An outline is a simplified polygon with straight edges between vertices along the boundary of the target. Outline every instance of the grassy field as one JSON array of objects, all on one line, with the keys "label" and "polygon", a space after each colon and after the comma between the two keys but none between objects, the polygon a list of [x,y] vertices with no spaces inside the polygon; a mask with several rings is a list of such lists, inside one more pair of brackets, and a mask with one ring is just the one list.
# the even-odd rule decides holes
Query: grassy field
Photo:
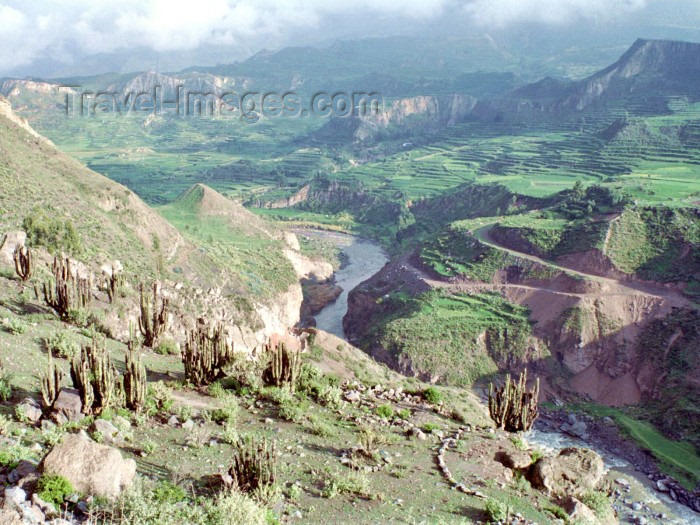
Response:
[{"label": "grassy field", "polygon": [[580,404],[579,408],[600,417],[610,417],[617,423],[621,430],[644,449],[649,451],[658,461],[660,468],[680,481],[689,489],[693,489],[700,479],[700,456],[692,444],[685,442],[673,441],[664,436],[650,424],[627,414],[619,409],[590,404]]}]

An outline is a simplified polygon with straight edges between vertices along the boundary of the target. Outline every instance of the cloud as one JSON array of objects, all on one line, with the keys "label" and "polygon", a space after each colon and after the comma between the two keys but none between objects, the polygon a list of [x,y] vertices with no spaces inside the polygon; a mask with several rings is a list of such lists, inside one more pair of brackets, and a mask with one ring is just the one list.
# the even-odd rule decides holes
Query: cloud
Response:
[{"label": "cloud", "polygon": [[516,22],[539,21],[549,23],[560,23],[583,16],[597,16],[642,7],[645,0],[482,0],[471,0],[465,5],[463,0],[196,0],[5,0],[0,0],[0,73],[39,60],[44,61],[59,60],[65,62],[87,55],[140,47],[159,52],[197,49],[206,45],[245,45],[253,50],[298,44],[298,40],[317,33],[331,38],[341,27],[346,35],[366,36],[368,19],[386,21],[386,33],[390,34],[409,22],[464,18],[465,25],[472,21],[485,25],[503,26]]},{"label": "cloud", "polygon": [[471,0],[464,10],[479,24],[500,27],[515,23],[539,22],[549,24],[562,24],[581,19],[602,17],[607,18],[612,18],[624,13],[643,8],[647,0],[500,0]]}]

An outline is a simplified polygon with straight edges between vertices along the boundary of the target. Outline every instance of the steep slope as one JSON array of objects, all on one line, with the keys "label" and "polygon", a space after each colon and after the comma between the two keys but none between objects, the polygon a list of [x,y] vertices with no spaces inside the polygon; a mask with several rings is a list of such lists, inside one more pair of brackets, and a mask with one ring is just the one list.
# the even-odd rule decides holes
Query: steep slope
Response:
[{"label": "steep slope", "polygon": [[72,223],[82,240],[86,256],[98,263],[118,259],[123,260],[127,271],[154,274],[158,258],[162,255],[167,262],[176,262],[188,247],[179,233],[128,189],[88,169],[59,151],[15,116],[6,100],[2,98],[0,105],[3,109],[0,121],[0,231],[19,230],[27,217],[41,215]]}]

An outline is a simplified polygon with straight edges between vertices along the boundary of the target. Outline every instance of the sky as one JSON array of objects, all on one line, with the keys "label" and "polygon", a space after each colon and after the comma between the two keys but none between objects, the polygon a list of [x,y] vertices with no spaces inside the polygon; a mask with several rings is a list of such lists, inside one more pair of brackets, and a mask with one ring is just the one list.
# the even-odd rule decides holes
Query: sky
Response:
[{"label": "sky", "polygon": [[[659,5],[684,4],[697,21],[700,1],[694,0],[497,0],[199,0],[195,2],[179,0],[123,0],[110,2],[102,0],[0,0],[0,74],[44,75],[48,72],[75,69],[83,60],[90,69],[119,70],[159,55],[172,62],[172,56],[179,56],[179,62],[235,60],[243,59],[264,48],[273,49],[287,46],[316,44],[338,38],[357,38],[425,31],[439,31],[447,20],[451,28],[467,27],[485,31],[502,31],[516,25],[539,24],[556,27],[576,26],[586,22],[618,24],[631,16],[638,20],[658,18]],[[95,56],[103,57],[102,65],[94,61]]]}]

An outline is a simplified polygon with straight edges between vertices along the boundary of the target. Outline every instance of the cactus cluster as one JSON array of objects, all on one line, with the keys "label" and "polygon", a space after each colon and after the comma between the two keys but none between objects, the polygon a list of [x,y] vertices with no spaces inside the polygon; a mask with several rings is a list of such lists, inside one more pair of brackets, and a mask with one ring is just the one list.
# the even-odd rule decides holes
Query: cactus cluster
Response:
[{"label": "cactus cluster", "polygon": [[27,247],[20,244],[17,244],[14,251],[13,256],[15,268],[17,274],[23,282],[27,282],[31,277],[34,271],[34,260],[32,251]]},{"label": "cactus cluster", "polygon": [[274,442],[269,442],[265,436],[248,436],[239,439],[234,446],[233,462],[228,471],[228,475],[224,475],[224,481],[228,488],[235,489],[244,492],[252,492],[273,485],[276,478],[276,452]]},{"label": "cactus cluster", "polygon": [[45,407],[50,408],[53,406],[58,396],[61,389],[64,375],[62,370],[55,365],[51,351],[48,351],[48,360],[47,371],[41,378],[41,390],[43,402]]},{"label": "cactus cluster", "polygon": [[119,375],[106,350],[106,339],[103,338],[101,344],[97,336],[93,336],[92,343],[83,346],[81,350],[72,360],[70,373],[74,387],[79,391],[81,397],[83,412],[87,415],[98,415],[119,397]]},{"label": "cactus cluster", "polygon": [[55,311],[64,320],[69,318],[71,313],[80,308],[88,307],[91,301],[92,277],[82,277],[71,271],[71,260],[67,257],[54,257],[52,268],[53,280],[43,284],[43,295],[45,303]]},{"label": "cactus cluster", "polygon": [[233,343],[228,340],[227,333],[223,325],[219,324],[210,332],[208,328],[201,326],[188,332],[186,342],[181,355],[185,371],[185,379],[196,386],[202,386],[210,384],[225,375],[224,369],[234,362],[235,356]]},{"label": "cactus cluster", "polygon": [[130,334],[130,339],[127,346],[127,352],[125,358],[125,371],[123,379],[123,386],[125,398],[125,405],[129,410],[139,411],[144,407],[147,393],[147,374],[145,366],[142,363],[141,357],[136,348],[136,344],[133,337],[133,329]]},{"label": "cactus cluster", "polygon": [[498,427],[510,432],[526,431],[530,429],[538,415],[539,377],[536,381],[533,389],[527,391],[527,368],[520,375],[517,381],[511,379],[510,375],[507,375],[505,383],[501,388],[494,388],[493,384],[489,384],[489,414]]},{"label": "cactus cluster", "polygon": [[157,344],[160,337],[164,334],[167,329],[168,323],[168,308],[169,302],[167,298],[159,298],[159,286],[155,281],[152,285],[152,299],[149,298],[145,292],[143,283],[140,286],[140,306],[139,327],[141,332],[144,337],[144,346],[154,348]]},{"label": "cactus cluster", "polygon": [[300,350],[289,348],[283,343],[279,343],[274,346],[270,344],[265,346],[265,353],[269,360],[267,366],[263,372],[263,380],[266,384],[279,387],[286,386],[294,393],[298,382],[302,366]]}]

